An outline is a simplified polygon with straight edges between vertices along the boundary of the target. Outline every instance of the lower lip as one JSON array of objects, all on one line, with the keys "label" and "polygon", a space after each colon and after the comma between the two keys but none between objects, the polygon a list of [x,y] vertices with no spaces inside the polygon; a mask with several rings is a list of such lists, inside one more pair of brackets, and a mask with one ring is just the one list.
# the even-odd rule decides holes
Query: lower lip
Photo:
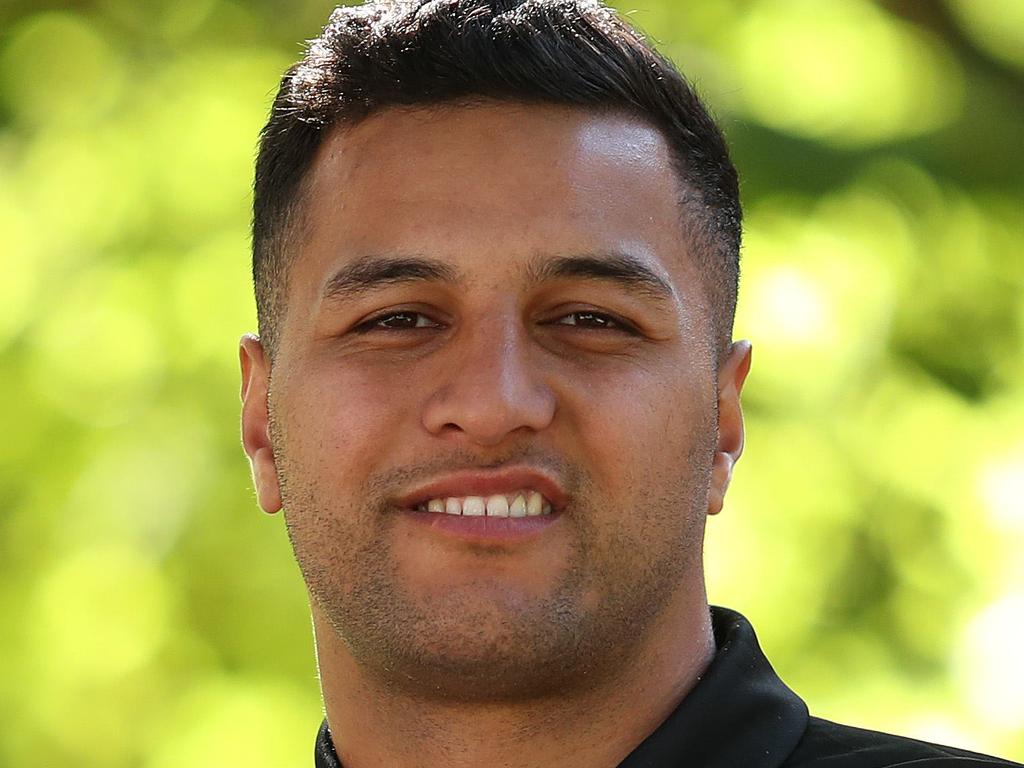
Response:
[{"label": "lower lip", "polygon": [[486,543],[511,543],[530,540],[537,537],[558,521],[560,516],[556,513],[529,517],[517,517],[467,516],[406,510],[403,515],[416,524],[425,526],[444,535],[469,542]]}]

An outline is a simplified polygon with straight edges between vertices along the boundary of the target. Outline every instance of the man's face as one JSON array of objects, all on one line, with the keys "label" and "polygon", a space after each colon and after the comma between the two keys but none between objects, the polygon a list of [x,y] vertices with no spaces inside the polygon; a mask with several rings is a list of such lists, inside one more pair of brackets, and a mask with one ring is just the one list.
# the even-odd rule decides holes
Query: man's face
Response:
[{"label": "man's face", "polygon": [[636,119],[563,108],[505,105],[384,111],[327,139],[311,172],[306,226],[296,252],[273,373],[254,339],[243,340],[244,431],[264,509],[283,507],[294,550],[311,595],[318,638],[332,631],[367,672],[422,691],[452,692],[466,699],[540,695],[601,674],[644,638],[646,628],[685,597],[704,596],[700,560],[704,518],[728,482],[716,420],[720,395],[709,310],[680,226],[679,190],[665,141],[657,130]]}]

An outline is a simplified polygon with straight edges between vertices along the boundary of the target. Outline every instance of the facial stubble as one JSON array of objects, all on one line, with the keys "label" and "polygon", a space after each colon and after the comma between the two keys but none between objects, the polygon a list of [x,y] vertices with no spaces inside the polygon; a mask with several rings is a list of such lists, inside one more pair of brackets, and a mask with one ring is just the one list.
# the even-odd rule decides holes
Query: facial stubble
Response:
[{"label": "facial stubble", "polygon": [[601,509],[602,495],[593,481],[580,470],[524,450],[504,460],[558,466],[560,477],[572,478],[569,506],[562,513],[572,532],[571,549],[555,583],[547,594],[526,596],[488,576],[488,557],[501,557],[501,551],[480,552],[480,576],[463,588],[418,595],[408,588],[391,548],[398,511],[386,501],[400,481],[467,465],[450,456],[446,466],[408,467],[371,478],[358,496],[362,505],[334,498],[302,463],[292,459],[287,435],[272,414],[271,429],[288,533],[311,598],[364,672],[383,685],[412,696],[470,703],[536,700],[569,696],[574,690],[602,686],[622,670],[681,585],[701,576],[700,560],[714,430],[695,429],[676,484],[646,476],[631,478],[633,508],[621,514],[643,515],[637,527],[598,525],[592,510]]}]

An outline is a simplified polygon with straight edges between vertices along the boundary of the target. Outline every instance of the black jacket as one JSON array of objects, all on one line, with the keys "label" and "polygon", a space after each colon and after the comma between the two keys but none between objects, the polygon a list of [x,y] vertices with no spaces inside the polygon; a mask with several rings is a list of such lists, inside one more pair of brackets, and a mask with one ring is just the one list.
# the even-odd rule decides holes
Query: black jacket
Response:
[{"label": "black jacket", "polygon": [[[762,653],[751,625],[743,616],[731,610],[714,607],[712,614],[717,651],[705,674],[668,719],[644,741],[620,764],[619,768],[802,768],[815,765],[825,768],[974,768],[1022,765],[992,757],[897,736],[845,726],[809,716],[806,704],[780,680]],[[325,720],[318,735],[315,752],[315,768],[341,768]]]}]

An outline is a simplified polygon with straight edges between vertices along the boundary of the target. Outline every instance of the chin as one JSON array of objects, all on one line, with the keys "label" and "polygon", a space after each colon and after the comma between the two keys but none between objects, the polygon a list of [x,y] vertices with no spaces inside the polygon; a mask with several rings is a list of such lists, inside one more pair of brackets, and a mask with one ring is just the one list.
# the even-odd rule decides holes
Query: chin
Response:
[{"label": "chin", "polygon": [[599,678],[621,668],[623,654],[629,655],[638,636],[626,626],[617,626],[622,614],[613,617],[599,607],[584,606],[578,589],[544,599],[466,593],[464,589],[441,600],[429,600],[414,607],[400,600],[386,616],[363,613],[345,616],[339,631],[358,665],[370,675],[411,697],[479,704],[564,698],[576,688],[593,686]]},{"label": "chin", "polygon": [[476,630],[458,638],[453,637],[426,645],[405,645],[376,668],[387,671],[390,684],[418,697],[470,704],[499,703],[564,697],[579,679],[586,676],[584,668],[593,662],[593,656],[575,648],[558,648],[553,636],[546,638],[548,642],[527,644],[524,636],[514,637],[508,632],[492,634]]}]

